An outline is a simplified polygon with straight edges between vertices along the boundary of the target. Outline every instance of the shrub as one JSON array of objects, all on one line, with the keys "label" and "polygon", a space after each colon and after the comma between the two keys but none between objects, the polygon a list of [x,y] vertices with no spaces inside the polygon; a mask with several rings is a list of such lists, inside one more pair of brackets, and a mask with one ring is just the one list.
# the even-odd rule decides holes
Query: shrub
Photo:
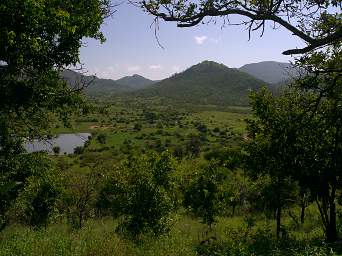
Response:
[{"label": "shrub", "polygon": [[20,193],[15,206],[15,211],[18,217],[27,224],[36,227],[46,226],[49,219],[57,209],[57,203],[62,193],[63,189],[61,179],[52,167],[49,160],[41,158],[39,169],[36,169],[32,176],[27,179],[24,189]]},{"label": "shrub", "polygon": [[131,157],[107,180],[106,184],[100,193],[98,204],[103,209],[109,210],[115,217],[120,216],[125,217],[117,229],[125,232],[134,237],[142,233],[152,232],[155,236],[167,232],[169,225],[169,217],[171,212],[175,206],[175,202],[173,194],[172,175],[175,169],[174,162],[169,153],[163,153],[159,156],[155,155],[139,158]]},{"label": "shrub", "polygon": [[216,222],[216,217],[222,209],[222,204],[224,200],[223,193],[223,183],[225,176],[220,168],[214,165],[211,165],[206,168],[202,170],[200,170],[198,175],[191,181],[189,186],[186,190],[184,198],[184,204],[191,212],[197,216],[202,218],[202,222],[206,224],[211,228],[212,224]]},{"label": "shrub", "polygon": [[80,146],[76,147],[74,149],[74,154],[79,155],[77,154],[82,154],[84,151],[84,147]]},{"label": "shrub", "polygon": [[58,155],[60,152],[60,147],[58,146],[56,146],[52,148],[54,154]]},{"label": "shrub", "polygon": [[97,139],[97,141],[101,144],[106,144],[107,137],[106,134],[99,134],[96,139]]}]

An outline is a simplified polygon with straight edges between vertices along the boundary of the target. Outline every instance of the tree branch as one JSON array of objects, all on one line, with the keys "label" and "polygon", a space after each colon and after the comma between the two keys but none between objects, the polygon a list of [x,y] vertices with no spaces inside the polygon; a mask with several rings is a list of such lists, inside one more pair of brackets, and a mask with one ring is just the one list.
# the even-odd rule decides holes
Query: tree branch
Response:
[{"label": "tree branch", "polygon": [[[251,20],[245,23],[250,24],[249,31],[251,30],[251,25],[256,21],[262,21],[261,25],[266,21],[272,21],[282,26],[295,35],[303,40],[308,44],[306,47],[299,49],[293,49],[282,52],[284,55],[301,54],[306,53],[318,48],[332,44],[337,41],[342,39],[342,28],[337,28],[334,33],[328,34],[326,37],[314,38],[300,29],[290,23],[290,20],[284,20],[279,12],[280,5],[282,1],[279,1],[266,9],[261,7],[251,8],[238,1],[230,1],[223,5],[214,7],[214,5],[206,6],[196,14],[189,15],[185,12],[178,11],[178,16],[173,12],[165,10],[169,13],[160,12],[158,8],[152,7],[143,0],[142,6],[152,15],[165,21],[170,21],[177,22],[177,27],[192,27],[197,25],[206,17],[216,17],[220,16],[222,17],[230,15],[237,15],[249,18]],[[258,25],[253,31],[258,29],[264,26]]]}]

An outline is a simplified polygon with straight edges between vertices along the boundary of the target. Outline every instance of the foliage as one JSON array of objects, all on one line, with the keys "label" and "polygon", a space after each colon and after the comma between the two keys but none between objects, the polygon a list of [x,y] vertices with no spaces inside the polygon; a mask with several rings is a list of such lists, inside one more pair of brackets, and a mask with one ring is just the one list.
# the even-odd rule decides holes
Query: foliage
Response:
[{"label": "foliage", "polygon": [[74,154],[78,155],[83,153],[84,151],[84,147],[80,146],[76,146],[78,147],[74,148]]},{"label": "foliage", "polygon": [[66,213],[69,222],[73,228],[82,228],[85,220],[90,217],[95,215],[94,208],[96,202],[97,194],[98,189],[97,188],[99,181],[102,175],[93,170],[90,171],[90,172],[83,175],[72,176],[68,175],[66,181],[66,189],[65,193],[63,197],[63,208]]},{"label": "foliage", "polygon": [[189,210],[197,216],[202,218],[202,222],[206,224],[211,228],[213,223],[214,225],[216,216],[222,211],[223,203],[224,199],[223,182],[226,176],[222,169],[212,164],[202,170],[191,180],[189,185],[185,192],[184,199],[184,205],[189,208]]},{"label": "foliage", "polygon": [[336,207],[335,203],[336,193],[340,186],[338,182],[340,175],[340,162],[341,142],[341,81],[339,68],[341,64],[341,53],[339,43],[334,47],[302,57],[299,61],[310,73],[296,82],[292,88],[286,91],[279,97],[273,97],[269,92],[263,91],[253,96],[252,105],[257,119],[249,122],[248,130],[252,139],[247,147],[249,168],[254,171],[254,177],[266,173],[278,183],[275,187],[280,188],[287,183],[281,181],[295,180],[300,187],[300,191],[310,190],[310,194],[315,198],[322,220],[327,240],[332,241],[337,240],[336,221]]},{"label": "foliage", "polygon": [[33,166],[32,173],[27,179],[23,189],[18,196],[15,207],[15,211],[18,217],[26,223],[34,227],[46,226],[50,217],[57,211],[57,203],[60,198],[63,189],[61,179],[51,165],[51,162],[47,158],[43,156],[36,160],[39,165]]},{"label": "foliage", "polygon": [[293,191],[296,186],[295,179],[292,174],[303,171],[301,163],[294,160],[300,155],[299,143],[300,133],[305,127],[302,121],[305,110],[299,106],[309,100],[305,95],[295,91],[288,91],[282,97],[274,98],[270,92],[265,90],[252,94],[252,105],[256,119],[248,121],[248,130],[251,140],[246,146],[246,167],[251,177],[263,181],[258,185],[262,185],[263,189],[256,189],[265,193],[263,196],[269,207],[277,212],[277,236],[280,236],[280,229],[281,225],[280,221],[282,208],[293,200]]},{"label": "foliage", "polygon": [[[29,193],[31,188],[32,190],[31,196],[36,196],[40,188],[38,183],[38,187],[34,187],[34,181],[45,181],[45,178],[50,180],[50,169],[51,167],[48,159],[40,154],[24,154],[20,151],[16,151],[15,155],[13,151],[4,158],[0,158],[0,164],[2,168],[2,172],[0,178],[0,230],[4,227],[8,220],[6,213],[13,205],[17,197],[22,191],[27,189]],[[40,167],[42,171],[40,175]],[[4,148],[5,151],[8,148]]]},{"label": "foliage", "polygon": [[54,153],[54,154],[58,155],[60,152],[60,147],[58,146],[54,146],[56,147],[52,147],[54,148],[52,149]]},{"label": "foliage", "polygon": [[107,137],[105,136],[107,135],[100,133],[102,134],[97,135],[97,138],[96,138],[99,143],[102,144],[106,144]]},{"label": "foliage", "polygon": [[169,217],[171,212],[175,206],[175,199],[172,193],[173,186],[172,175],[175,169],[171,155],[166,151],[159,156],[153,155],[148,158],[136,158],[132,157],[127,160],[115,174],[114,178],[109,179],[107,184],[100,193],[99,204],[103,207],[108,207],[114,215],[124,216],[124,220],[121,224],[122,227],[135,237],[141,233],[151,232],[156,235],[166,232],[168,228]]},{"label": "foliage", "polygon": [[240,150],[241,149],[230,149],[232,148],[226,149],[220,149],[216,148],[204,154],[205,159],[210,161],[214,160],[218,162],[220,165],[225,167],[231,170],[235,170],[241,167],[243,162],[243,155]]},{"label": "foliage", "polygon": [[[67,125],[67,118],[77,109],[87,110],[79,91],[80,87],[73,91],[60,78],[59,71],[67,66],[79,64],[79,51],[84,37],[94,38],[103,41],[104,37],[99,30],[104,18],[109,15],[109,1],[105,0],[81,1],[33,1],[29,0],[21,1],[7,1],[0,2],[0,168],[1,192],[2,207],[0,215],[2,221],[4,212],[20,192],[21,186],[16,184],[24,184],[29,175],[20,175],[26,164],[17,160],[32,158],[23,154],[22,138],[42,137],[47,134],[53,120],[58,119]],[[30,202],[38,200],[38,204],[34,208],[44,207],[43,216],[35,216],[28,212],[29,219],[35,224],[40,224],[41,220],[46,219],[50,209],[48,204],[52,203],[57,192],[56,187],[42,186],[30,184],[31,196],[26,195],[26,199]],[[39,205],[41,200],[47,200],[47,205]],[[41,178],[43,183],[52,177]]]}]

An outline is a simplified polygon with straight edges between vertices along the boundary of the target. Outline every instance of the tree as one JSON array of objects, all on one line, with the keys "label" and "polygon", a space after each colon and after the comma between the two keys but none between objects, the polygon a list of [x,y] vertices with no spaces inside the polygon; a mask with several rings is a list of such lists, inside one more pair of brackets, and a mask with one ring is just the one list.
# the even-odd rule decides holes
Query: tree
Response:
[{"label": "tree", "polygon": [[74,176],[74,175],[67,177],[66,182],[66,192],[63,199],[69,223],[75,228],[82,228],[84,221],[91,216],[95,214],[93,210],[96,203],[97,193],[97,188],[101,174],[91,170],[90,172],[85,174]]},{"label": "tree", "polygon": [[39,165],[35,166],[32,171],[32,175],[27,178],[25,186],[18,196],[16,203],[16,211],[20,218],[33,227],[46,227],[49,219],[57,209],[57,203],[63,191],[61,179],[51,165],[50,161],[43,156],[39,156]]},{"label": "tree", "polygon": [[160,0],[144,0],[142,1],[137,1],[144,10],[156,17],[156,23],[160,17],[161,20],[177,22],[178,27],[190,27],[195,26],[203,22],[206,17],[214,18],[217,17],[223,17],[225,25],[237,25],[234,23],[230,22],[230,17],[236,15],[247,19],[238,24],[247,26],[250,37],[252,31],[261,30],[261,35],[263,35],[266,24],[269,21],[274,23],[274,29],[276,24],[282,26],[295,36],[303,40],[308,45],[300,49],[291,49],[282,53],[286,55],[307,53],[315,49],[334,44],[336,41],[340,41],[342,37],[342,25],[340,9],[341,7],[341,2],[337,0],[316,1],[306,0],[297,1],[293,0],[287,0],[265,1],[258,0],[252,1],[207,0],[198,2],[189,0],[180,1]]},{"label": "tree", "polygon": [[0,76],[1,86],[0,95],[1,123],[5,124],[11,134],[18,134],[25,129],[28,136],[37,135],[41,128],[47,128],[49,118],[47,118],[51,112],[62,118],[66,116],[74,106],[80,106],[81,101],[78,95],[79,89],[73,90],[67,86],[65,82],[60,81],[59,70],[79,63],[79,51],[84,37],[90,37],[104,41],[104,35],[98,31],[104,18],[109,15],[109,1],[103,0],[81,1],[76,2],[70,1],[43,1],[37,2],[28,0],[22,1],[13,1],[3,1],[0,5]]},{"label": "tree", "polygon": [[268,91],[265,89],[258,93],[253,93],[251,97],[252,101],[252,107],[255,120],[249,120],[247,129],[251,140],[247,144],[245,148],[247,154],[246,159],[246,165],[247,171],[252,179],[257,180],[266,181],[261,183],[260,190],[264,192],[259,195],[264,198],[266,208],[275,210],[276,214],[277,228],[277,237],[280,238],[281,224],[281,215],[283,209],[291,199],[294,185],[292,178],[292,174],[302,171],[302,166],[295,161],[299,153],[297,145],[299,134],[302,130],[302,119],[305,109],[300,107],[303,99],[300,94],[290,92],[285,96],[276,98]]},{"label": "tree", "polygon": [[104,36],[99,30],[102,22],[110,13],[110,1],[105,0],[77,1],[54,1],[6,0],[0,2],[0,167],[1,171],[0,178],[0,190],[2,194],[2,201],[6,200],[2,205],[0,215],[3,220],[4,213],[12,203],[23,187],[12,184],[25,184],[25,178],[20,173],[25,173],[25,163],[30,162],[35,155],[31,156],[25,153],[22,147],[22,138],[40,137],[47,134],[53,119],[57,118],[67,124],[68,116],[77,109],[86,110],[84,101],[80,95],[80,85],[73,89],[60,79],[60,70],[71,65],[79,64],[79,52],[84,36],[104,41]]},{"label": "tree", "polygon": [[218,167],[213,164],[213,165],[207,167],[200,171],[198,175],[191,181],[188,187],[185,192],[184,199],[184,205],[196,216],[201,217],[203,223],[208,225],[210,229],[216,221],[216,217],[222,210],[224,199],[223,182],[226,176],[222,170],[223,169]]},{"label": "tree", "polygon": [[[252,105],[256,117],[255,121],[250,121],[248,130],[252,139],[247,147],[248,157],[248,165],[255,174],[267,173],[271,178],[279,182],[291,179],[297,182],[302,193],[308,190],[316,202],[319,210],[327,241],[333,241],[337,240],[336,219],[336,207],[335,203],[337,192],[341,187],[338,181],[342,178],[341,167],[342,139],[341,128],[342,112],[341,81],[338,74],[331,71],[316,76],[312,74],[304,79],[299,80],[300,91],[296,87],[277,98],[264,91],[254,96]],[[331,68],[332,63],[342,63],[335,57],[332,59],[318,59],[320,63],[329,63]],[[282,182],[276,186],[275,192],[282,187]]]},{"label": "tree", "polygon": [[175,170],[175,164],[173,159],[167,151],[161,154],[138,158],[131,157],[116,171],[112,175],[104,187],[100,192],[100,196],[97,205],[103,209],[107,209],[116,217],[123,216],[124,220],[119,227],[126,231],[135,239],[139,234],[151,232],[156,236],[167,231],[169,223],[169,217],[177,202],[174,193],[173,174]]},{"label": "tree", "polygon": [[249,181],[248,176],[244,175],[244,173],[240,171],[234,171],[231,168],[231,172],[229,172],[225,181],[223,185],[224,186],[223,191],[224,189],[224,203],[232,207],[231,215],[233,216],[235,215],[236,207],[239,206],[244,206],[244,204],[246,204],[251,184]]}]

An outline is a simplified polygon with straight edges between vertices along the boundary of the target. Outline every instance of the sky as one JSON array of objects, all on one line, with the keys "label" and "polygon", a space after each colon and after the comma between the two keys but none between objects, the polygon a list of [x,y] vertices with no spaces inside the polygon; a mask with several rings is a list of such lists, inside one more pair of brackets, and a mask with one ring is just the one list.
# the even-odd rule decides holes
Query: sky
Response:
[{"label": "sky", "polygon": [[[84,40],[85,46],[80,49],[81,63],[89,75],[95,75],[101,78],[116,79],[134,74],[138,74],[153,80],[158,80],[166,78],[173,74],[183,71],[189,67],[205,60],[209,60],[221,63],[231,68],[237,68],[249,63],[264,61],[274,61],[287,62],[293,60],[289,57],[281,54],[284,50],[304,46],[303,42],[283,28],[272,30],[272,23],[268,23],[262,38],[259,32],[254,32],[249,41],[247,28],[240,26],[223,26],[223,19],[217,19],[216,23],[202,24],[195,27],[185,28],[178,28],[176,23],[160,21],[157,35],[162,48],[156,39],[154,26],[150,27],[154,17],[140,9],[125,2],[115,8],[116,12],[110,18],[106,19],[101,29],[107,40],[102,44],[98,41],[91,39]],[[239,21],[238,17],[234,17],[234,21]]]}]

